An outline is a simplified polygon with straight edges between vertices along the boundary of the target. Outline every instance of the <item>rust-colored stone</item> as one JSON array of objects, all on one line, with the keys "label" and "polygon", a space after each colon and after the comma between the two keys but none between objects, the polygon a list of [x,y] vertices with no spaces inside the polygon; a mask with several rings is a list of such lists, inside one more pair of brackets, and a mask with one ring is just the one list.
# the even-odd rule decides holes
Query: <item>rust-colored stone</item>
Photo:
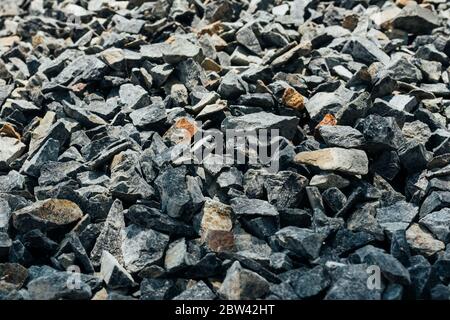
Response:
[{"label": "rust-colored stone", "polygon": [[316,138],[320,136],[318,128],[322,126],[333,126],[337,124],[337,121],[334,115],[332,114],[326,114],[323,118],[315,128],[314,131],[314,135]]},{"label": "rust-colored stone", "polygon": [[328,126],[333,126],[337,124],[337,121],[334,115],[332,114],[326,114],[324,117],[316,127],[316,129],[321,126],[330,125]]},{"label": "rust-colored stone", "polygon": [[198,128],[195,123],[195,122],[190,120],[187,118],[183,117],[183,118],[178,119],[175,124],[175,128],[182,129],[184,129],[188,131],[191,139],[194,135],[195,135],[198,130]]},{"label": "rust-colored stone", "polygon": [[305,105],[304,101],[304,97],[293,88],[289,87],[290,88],[286,88],[283,94],[282,99],[283,103],[287,106],[294,109],[298,110],[302,110],[303,109]]},{"label": "rust-colored stone", "polygon": [[12,125],[8,123],[5,123],[0,130],[0,135],[5,136],[11,137],[20,140],[21,138],[20,134],[16,132],[16,131]]},{"label": "rust-colored stone", "polygon": [[193,137],[199,129],[194,121],[186,117],[182,117],[177,120],[174,125],[167,130],[163,137],[165,139],[170,141],[175,144],[185,143],[189,143]]},{"label": "rust-colored stone", "polygon": [[215,252],[232,251],[234,248],[234,236],[231,231],[217,230],[209,230],[206,235],[205,242],[209,249]]},{"label": "rust-colored stone", "polygon": [[208,34],[211,35],[221,33],[223,30],[223,26],[221,21],[219,20],[202,28],[197,32],[197,35],[200,36],[204,34]]}]

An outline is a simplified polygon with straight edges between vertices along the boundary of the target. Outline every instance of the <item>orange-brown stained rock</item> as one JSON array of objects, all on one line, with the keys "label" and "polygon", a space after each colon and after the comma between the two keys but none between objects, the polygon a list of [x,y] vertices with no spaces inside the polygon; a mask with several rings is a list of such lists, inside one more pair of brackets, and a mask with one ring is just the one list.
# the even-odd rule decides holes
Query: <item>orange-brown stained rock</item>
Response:
[{"label": "orange-brown stained rock", "polygon": [[223,31],[223,26],[221,20],[217,21],[204,27],[197,32],[198,35],[208,34],[210,35],[217,34]]},{"label": "orange-brown stained rock", "polygon": [[334,115],[332,114],[326,114],[324,117],[316,127],[316,129],[321,126],[327,126],[325,125],[332,126],[333,126],[337,124],[337,121]]},{"label": "orange-brown stained rock", "polygon": [[289,87],[290,88],[286,88],[283,94],[282,100],[285,105],[291,108],[298,110],[302,110],[304,107],[304,97],[293,88]]},{"label": "orange-brown stained rock", "polygon": [[205,243],[209,249],[215,252],[232,251],[234,248],[234,235],[231,231],[217,230],[211,230],[206,233]]},{"label": "orange-brown stained rock", "polygon": [[20,134],[16,132],[12,125],[8,123],[5,123],[0,130],[0,135],[5,136],[11,137],[20,140],[21,138]]},{"label": "orange-brown stained rock", "polygon": [[198,130],[198,128],[195,123],[195,122],[184,117],[179,119],[178,119],[175,124],[175,128],[188,130],[187,131],[189,132],[190,138],[192,138]]},{"label": "orange-brown stained rock", "polygon": [[182,117],[177,120],[166,132],[163,137],[166,140],[168,140],[175,144],[185,143],[189,143],[194,135],[199,129],[194,121],[186,117]]},{"label": "orange-brown stained rock", "polygon": [[337,121],[334,115],[330,114],[326,114],[324,117],[315,128],[314,132],[314,136],[317,137],[319,136],[319,133],[318,128],[321,126],[333,126],[337,124]]}]

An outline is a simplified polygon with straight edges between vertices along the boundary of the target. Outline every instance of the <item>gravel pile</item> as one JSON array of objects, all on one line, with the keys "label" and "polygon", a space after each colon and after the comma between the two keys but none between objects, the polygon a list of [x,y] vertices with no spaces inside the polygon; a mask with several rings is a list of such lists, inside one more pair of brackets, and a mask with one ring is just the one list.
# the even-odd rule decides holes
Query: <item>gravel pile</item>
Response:
[{"label": "gravel pile", "polygon": [[[1,0],[0,13],[0,299],[388,299],[450,299],[450,2],[443,0],[408,1],[344,0],[331,1],[231,0],[127,0]],[[244,134],[239,142],[229,137],[229,133]]]}]

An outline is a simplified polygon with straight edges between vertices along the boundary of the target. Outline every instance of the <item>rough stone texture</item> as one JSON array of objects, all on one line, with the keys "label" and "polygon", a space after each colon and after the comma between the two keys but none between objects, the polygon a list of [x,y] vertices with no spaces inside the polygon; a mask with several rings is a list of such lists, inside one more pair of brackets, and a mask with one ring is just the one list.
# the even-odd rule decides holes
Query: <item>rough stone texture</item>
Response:
[{"label": "rough stone texture", "polygon": [[120,200],[116,200],[111,207],[105,222],[92,250],[90,255],[93,265],[100,265],[103,251],[107,251],[116,258],[119,264],[123,265],[122,242],[121,238],[125,225],[123,214],[123,206]]},{"label": "rough stone texture", "polygon": [[368,173],[368,158],[364,151],[352,149],[334,148],[328,148],[320,150],[306,152],[302,152],[296,155],[295,160],[298,163],[302,163],[318,167],[323,170],[334,170],[350,174],[360,174],[364,175]]},{"label": "rough stone texture", "polygon": [[132,286],[134,283],[133,279],[129,273],[125,270],[109,252],[103,251],[101,262],[101,267],[100,272],[107,286],[112,289],[126,288]]},{"label": "rough stone texture", "polygon": [[256,299],[261,297],[268,293],[269,289],[269,283],[262,277],[256,273],[242,267],[240,263],[236,261],[228,270],[225,278],[218,292],[227,300],[245,300]]},{"label": "rough stone texture", "polygon": [[[171,1],[129,0],[1,0],[0,13],[0,300],[167,300],[239,299],[372,300],[450,299],[450,87],[450,1],[346,0],[328,2],[307,0],[175,0]],[[373,273],[379,266],[381,286],[372,289]]]},{"label": "rough stone texture", "polygon": [[440,241],[435,239],[432,234],[425,230],[424,228],[417,224],[413,224],[406,230],[406,237],[409,244],[412,250],[416,252],[425,256],[431,256],[440,251],[445,249],[444,243]]},{"label": "rough stone texture", "polygon": [[13,212],[13,224],[16,229],[25,232],[37,228],[44,231],[66,226],[72,224],[80,219],[83,215],[83,213],[79,207],[74,203],[68,200],[54,199],[46,199],[48,200],[39,201],[29,206]]}]

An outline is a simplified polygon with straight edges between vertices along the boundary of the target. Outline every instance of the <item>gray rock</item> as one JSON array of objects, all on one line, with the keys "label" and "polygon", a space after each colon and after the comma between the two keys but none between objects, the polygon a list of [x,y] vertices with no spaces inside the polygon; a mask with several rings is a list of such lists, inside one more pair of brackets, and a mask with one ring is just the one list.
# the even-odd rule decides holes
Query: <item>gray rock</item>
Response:
[{"label": "gray rock", "polygon": [[363,135],[367,146],[372,150],[392,149],[396,149],[400,146],[403,141],[403,137],[401,131],[396,122],[394,118],[390,117],[382,117],[378,115],[374,114],[358,121],[355,128],[360,131]]},{"label": "gray rock", "polygon": [[406,230],[413,220],[414,220],[418,213],[418,208],[411,204],[406,202],[402,201],[387,207],[378,208],[376,212],[376,216],[377,220],[380,225],[388,234],[392,234],[398,230]]},{"label": "gray rock", "polygon": [[390,300],[388,301],[397,300],[401,300],[403,296],[404,292],[404,287],[402,286],[403,285],[390,283],[388,285],[383,293],[382,298],[382,300]]},{"label": "gray rock", "polygon": [[158,124],[160,125],[166,120],[167,116],[166,111],[162,103],[158,102],[151,105],[134,111],[130,113],[130,117],[134,125],[139,128],[155,128]]},{"label": "gray rock", "polygon": [[62,299],[77,300],[89,300],[92,296],[92,288],[81,278],[78,277],[75,273],[72,277],[72,273],[56,272],[54,274],[41,276],[31,280],[27,286],[29,295],[32,300],[58,300]]},{"label": "gray rock", "polygon": [[141,293],[140,300],[159,300],[170,299],[173,291],[175,291],[174,286],[173,280],[167,279],[158,279],[146,278],[141,282],[140,289]]},{"label": "gray rock", "polygon": [[186,167],[183,166],[175,168],[171,168],[165,171],[156,179],[156,183],[160,191],[161,199],[161,208],[163,212],[174,218],[183,218],[187,219],[202,206],[204,199],[200,189],[196,180],[186,179]]},{"label": "gray rock", "polygon": [[119,93],[120,100],[128,109],[135,110],[143,108],[151,104],[150,98],[146,90],[141,87],[142,86],[136,85],[128,84],[124,84],[120,86]]},{"label": "gray rock", "polygon": [[269,292],[269,282],[256,273],[242,267],[240,263],[236,260],[227,271],[226,277],[218,291],[219,295],[228,300],[247,300],[256,299],[262,297]]},{"label": "gray rock", "polygon": [[183,292],[177,296],[172,299],[174,300],[213,300],[217,297],[216,296],[212,290],[202,281],[199,281],[194,285]]},{"label": "gray rock", "polygon": [[326,190],[322,193],[322,197],[326,205],[335,213],[339,212],[344,206],[347,201],[347,197],[337,188],[333,187]]},{"label": "gray rock", "polygon": [[107,286],[112,289],[127,288],[133,286],[134,282],[132,277],[118,262],[115,257],[108,252],[103,250],[101,261],[101,267],[100,272]]},{"label": "gray rock", "polygon": [[228,170],[222,171],[218,176],[216,180],[216,181],[221,188],[241,188],[242,186],[243,180],[243,176],[241,172],[237,169],[233,167]]},{"label": "gray rock", "polygon": [[390,251],[391,255],[401,262],[404,266],[408,266],[411,256],[411,254],[408,242],[407,242],[405,230],[398,230],[392,234]]},{"label": "gray rock", "polygon": [[408,268],[410,275],[412,285],[413,285],[412,294],[414,298],[419,299],[424,295],[425,289],[429,282],[432,269],[430,264],[427,259],[423,256],[419,255],[416,255],[411,257]]},{"label": "gray rock", "polygon": [[0,192],[11,193],[9,192],[18,191],[24,189],[25,179],[25,177],[14,170],[11,170],[7,175],[1,176],[0,177]]},{"label": "gray rock", "polygon": [[4,258],[4,257],[8,256],[8,255],[13,244],[12,240],[11,240],[6,232],[0,232],[0,258]]},{"label": "gray rock", "polygon": [[378,266],[385,277],[389,280],[394,283],[399,283],[407,286],[411,283],[410,276],[408,270],[395,258],[379,249],[370,245],[357,250],[366,250],[363,257],[361,262],[369,265],[373,265]]},{"label": "gray rock", "polygon": [[150,229],[144,229],[135,225],[131,225],[122,230],[121,249],[125,268],[131,273],[135,273],[152,264],[157,262],[162,259],[166,247],[169,241],[169,236]]},{"label": "gray rock", "polygon": [[230,203],[233,211],[235,215],[241,216],[251,216],[255,215],[266,216],[276,216],[279,214],[276,208],[272,205],[266,201],[261,200],[257,199],[237,198],[233,198]]},{"label": "gray rock", "polygon": [[420,143],[425,144],[429,139],[431,135],[431,131],[428,126],[424,123],[420,121],[416,120],[417,121],[409,122],[405,123],[402,129],[402,133],[404,137],[408,140],[415,140]]},{"label": "gray rock", "polygon": [[149,207],[142,205],[138,204],[130,207],[127,211],[125,215],[128,220],[133,223],[137,225],[145,228],[149,228],[163,233],[170,234],[176,236],[184,236],[191,237],[195,234],[194,227],[191,226],[162,213],[159,209]]},{"label": "gray rock", "polygon": [[270,259],[270,267],[275,270],[278,271],[285,271],[289,270],[293,268],[293,264],[292,261],[286,253],[280,252],[276,252],[271,254]]},{"label": "gray rock", "polygon": [[49,139],[39,150],[33,157],[29,157],[25,162],[22,168],[22,172],[28,175],[36,177],[40,176],[40,169],[47,163],[51,161],[57,161],[60,149],[60,145],[58,141],[53,139]]},{"label": "gray rock", "polygon": [[386,67],[390,72],[393,79],[400,81],[417,83],[422,81],[422,74],[420,70],[412,63],[410,57],[401,55],[397,55],[391,59],[390,63]]},{"label": "gray rock", "polygon": [[56,84],[63,85],[67,85],[70,83],[74,83],[86,81],[92,81],[99,80],[103,77],[107,70],[108,66],[95,56],[89,55],[84,55],[77,58],[67,65],[53,80]]},{"label": "gray rock", "polygon": [[251,24],[247,24],[244,26],[236,32],[236,41],[240,44],[244,46],[248,49],[254,53],[258,55],[261,54],[262,51],[258,38],[255,34],[252,29],[253,25]]},{"label": "gray rock", "polygon": [[296,293],[300,299],[304,299],[314,297],[322,292],[327,289],[330,284],[330,279],[327,273],[326,269],[321,266],[318,266],[314,268],[299,276],[297,280],[294,284],[294,289]]},{"label": "gray rock", "polygon": [[412,173],[423,170],[427,165],[427,163],[432,159],[432,154],[426,150],[424,145],[416,141],[410,141],[400,146],[398,150],[399,159],[404,168],[410,173]]},{"label": "gray rock", "polygon": [[150,74],[152,77],[155,86],[160,86],[164,84],[175,69],[169,64],[162,64],[154,67],[150,70]]},{"label": "gray rock", "polygon": [[419,223],[424,226],[432,232],[436,237],[438,239],[446,243],[448,242],[450,233],[450,208],[445,208],[428,214],[418,221]]},{"label": "gray rock", "polygon": [[393,27],[400,29],[416,34],[425,34],[430,33],[435,28],[439,26],[439,20],[438,16],[428,9],[424,8],[420,6],[416,3],[410,3],[404,7],[400,13],[393,20]]},{"label": "gray rock", "polygon": [[369,275],[367,271],[368,265],[364,264],[358,264],[354,265],[337,265],[334,270],[331,270],[333,282],[325,296],[324,300],[381,300],[381,290],[374,289],[370,289],[367,284]]},{"label": "gray rock", "polygon": [[58,250],[55,254],[55,256],[59,257],[66,254],[73,254],[74,259],[80,267],[83,273],[90,274],[94,274],[94,269],[92,264],[78,236],[74,233],[69,233],[63,240],[60,244]]},{"label": "gray rock", "polygon": [[264,187],[267,193],[267,197],[270,204],[274,205],[278,209],[298,207],[304,195],[303,189],[308,185],[308,179],[301,175],[287,171],[280,171],[275,175],[267,177],[264,183]]},{"label": "gray rock", "polygon": [[189,245],[184,238],[175,241],[170,244],[167,249],[165,255],[164,266],[167,271],[172,272],[178,271],[195,264],[197,262],[196,256],[189,251]]},{"label": "gray rock", "polygon": [[298,255],[305,258],[310,259],[314,259],[318,257],[325,237],[323,234],[317,233],[309,229],[294,227],[290,226],[282,229],[277,232],[272,238],[273,242],[279,246],[285,249],[289,250]]},{"label": "gray rock", "polygon": [[309,183],[310,186],[314,186],[320,189],[327,189],[333,187],[335,187],[339,189],[344,188],[350,185],[350,182],[346,179],[336,174],[332,173],[324,173],[326,174],[322,174],[314,175],[311,179]]},{"label": "gray rock", "polygon": [[[433,62],[437,62],[442,64],[444,65],[448,65],[448,59],[446,55],[442,52],[441,52],[432,44],[426,44],[428,45],[421,46],[417,51],[415,55],[417,58],[429,60],[430,64],[433,65]],[[439,86],[442,84],[437,84],[435,85]],[[444,87],[445,89],[445,84]]]},{"label": "gray rock", "polygon": [[122,237],[125,227],[123,212],[123,206],[120,200],[115,200],[111,207],[105,222],[100,233],[90,254],[91,259],[93,266],[100,266],[103,251],[107,251],[114,256],[122,266],[124,262],[122,250]]},{"label": "gray rock", "polygon": [[247,93],[248,89],[248,86],[244,80],[237,74],[233,71],[229,71],[221,80],[218,91],[222,98],[231,100],[239,98],[240,95]]},{"label": "gray rock", "polygon": [[320,136],[324,139],[325,143],[330,147],[354,148],[358,148],[364,145],[364,138],[362,134],[357,130],[349,126],[343,126],[337,125],[335,126],[320,126],[319,129]]},{"label": "gray rock", "polygon": [[233,130],[245,132],[259,131],[260,129],[267,129],[269,134],[271,129],[278,130],[280,135],[285,137],[290,140],[294,138],[298,121],[297,117],[283,116],[279,116],[271,113],[263,112],[259,112],[257,113],[236,117],[234,117],[225,119],[222,123],[222,131]]},{"label": "gray rock", "polygon": [[116,14],[116,15],[113,16],[112,21],[114,24],[114,28],[119,32],[124,32],[134,34],[138,34],[143,27],[145,23],[145,21],[144,20],[132,19],[128,19],[122,16]]},{"label": "gray rock", "polygon": [[315,94],[306,102],[305,107],[308,112],[309,116],[317,123],[328,113],[336,115],[343,109],[346,104],[352,100],[354,92],[342,86],[333,92],[318,92]]},{"label": "gray rock", "polygon": [[433,211],[437,211],[443,208],[449,207],[450,205],[450,192],[444,191],[435,191],[428,195],[422,204],[419,211],[421,219],[422,218]]},{"label": "gray rock", "polygon": [[176,36],[168,45],[164,45],[161,49],[164,61],[170,64],[175,64],[189,58],[195,58],[193,59],[199,58],[200,54],[201,54],[200,47],[194,44],[190,41],[181,37]]},{"label": "gray rock", "polygon": [[0,170],[4,170],[8,168],[10,164],[21,156],[24,152],[26,148],[26,145],[16,138],[10,137],[0,136],[0,142],[2,146],[0,153]]},{"label": "gray rock", "polygon": [[386,65],[389,63],[390,59],[388,55],[382,50],[373,42],[364,37],[356,36],[357,37],[352,37],[344,47],[342,52],[351,54],[355,61],[361,62],[369,65],[375,62],[380,62]]}]

